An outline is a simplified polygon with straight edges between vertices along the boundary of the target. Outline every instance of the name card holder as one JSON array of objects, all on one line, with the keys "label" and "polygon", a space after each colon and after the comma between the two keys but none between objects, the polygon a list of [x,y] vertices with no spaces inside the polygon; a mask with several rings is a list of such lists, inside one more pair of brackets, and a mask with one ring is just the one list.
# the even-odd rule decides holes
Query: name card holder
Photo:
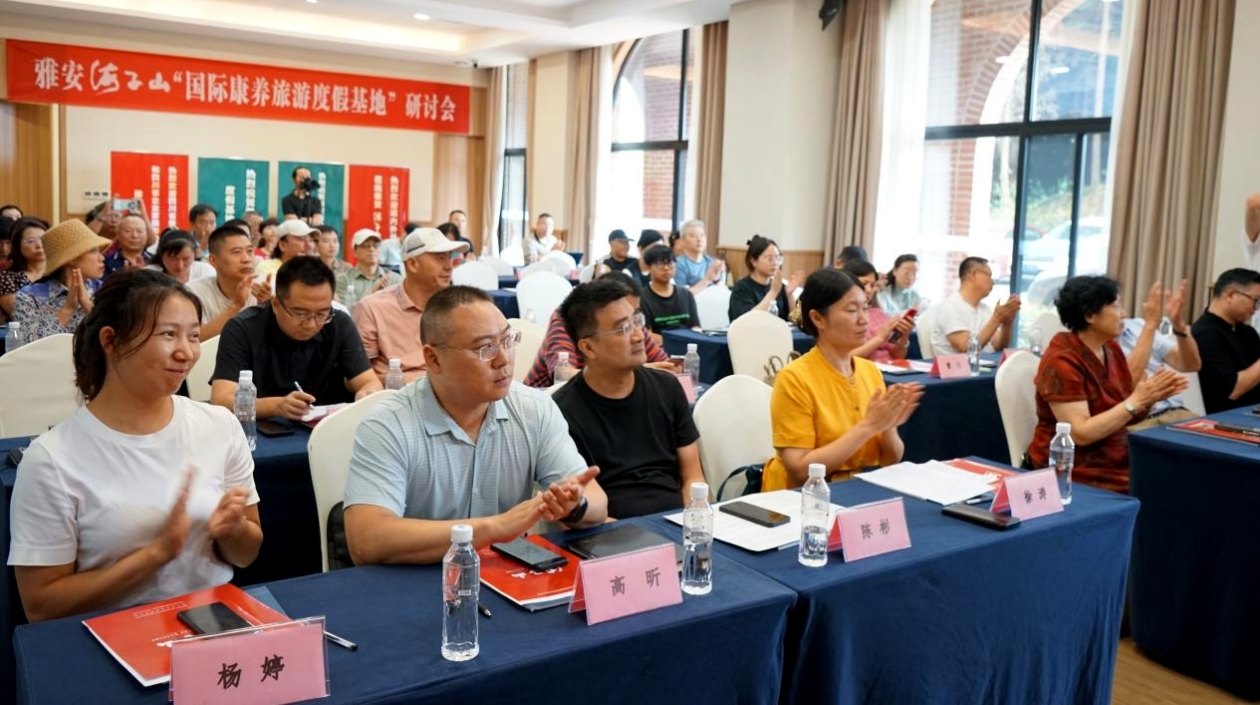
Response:
[{"label": "name card holder", "polygon": [[690,374],[679,373],[675,375],[683,389],[689,404],[694,406],[697,399],[697,391]]},{"label": "name card holder", "polygon": [[1030,348],[1005,348],[998,363],[998,367],[1005,363],[1011,356],[1018,352],[1031,352]]},{"label": "name card holder", "polygon": [[604,558],[584,560],[580,563],[574,595],[569,608],[570,613],[585,611],[589,625],[681,603],[682,597],[673,544],[669,544]]},{"label": "name card holder", "polygon": [[906,520],[903,497],[897,498],[859,505],[842,510],[836,513],[828,543],[828,551],[843,549],[845,563],[911,547],[911,541]]},{"label": "name card holder", "polygon": [[943,379],[964,378],[971,376],[970,364],[966,353],[957,353],[935,356],[929,375]]},{"label": "name card holder", "polygon": [[994,513],[1008,512],[1022,521],[1064,511],[1055,473],[1053,468],[1017,474],[1003,477],[990,509]]},{"label": "name card holder", "polygon": [[329,696],[330,692],[323,616],[261,626],[253,626],[218,634],[198,636],[171,642],[171,673],[169,699],[177,705],[185,703],[203,703],[209,705],[279,705]]}]

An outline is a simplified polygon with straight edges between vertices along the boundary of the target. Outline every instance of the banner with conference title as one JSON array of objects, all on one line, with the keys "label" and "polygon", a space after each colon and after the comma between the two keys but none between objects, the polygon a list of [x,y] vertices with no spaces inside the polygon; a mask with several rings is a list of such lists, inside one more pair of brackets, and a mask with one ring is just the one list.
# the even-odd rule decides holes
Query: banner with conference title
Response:
[{"label": "banner with conference title", "polygon": [[[380,233],[384,239],[404,237],[404,228],[409,218],[409,169],[376,166],[350,165],[348,169],[348,203],[345,235],[350,236],[359,229],[370,228]],[[347,261],[354,263],[353,252],[348,249],[344,254]]]},{"label": "banner with conference title", "polygon": [[307,70],[9,39],[6,43],[8,101],[82,106],[338,124],[468,134],[470,122],[470,86]]},{"label": "banner with conference title", "polygon": [[175,155],[111,151],[110,188],[113,197],[117,198],[141,200],[154,227],[159,231],[170,227],[187,229],[189,169],[189,159],[187,155]]}]

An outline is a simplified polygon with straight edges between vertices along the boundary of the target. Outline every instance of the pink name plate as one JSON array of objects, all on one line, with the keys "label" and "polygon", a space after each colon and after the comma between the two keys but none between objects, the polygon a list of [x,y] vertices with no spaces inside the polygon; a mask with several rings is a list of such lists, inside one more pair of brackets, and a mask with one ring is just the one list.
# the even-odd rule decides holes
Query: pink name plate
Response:
[{"label": "pink name plate", "polygon": [[680,603],[682,598],[673,544],[669,544],[604,558],[587,560],[580,562],[574,595],[569,609],[570,613],[585,610],[589,625]]},{"label": "pink name plate", "polygon": [[970,377],[971,373],[969,360],[965,353],[958,353],[935,356],[929,375],[945,379]]},{"label": "pink name plate", "polygon": [[905,517],[903,497],[855,506],[837,512],[827,546],[830,551],[842,549],[845,561],[850,562],[877,555],[911,547],[911,542]]},{"label": "pink name plate", "polygon": [[192,703],[235,705],[277,705],[324,697],[329,694],[323,616],[176,641],[171,644],[171,698],[175,704]]},{"label": "pink name plate", "polygon": [[1053,469],[1044,469],[1004,477],[989,511],[997,513],[1009,511],[1012,516],[1025,520],[1063,511],[1063,506],[1057,483],[1056,475]]}]

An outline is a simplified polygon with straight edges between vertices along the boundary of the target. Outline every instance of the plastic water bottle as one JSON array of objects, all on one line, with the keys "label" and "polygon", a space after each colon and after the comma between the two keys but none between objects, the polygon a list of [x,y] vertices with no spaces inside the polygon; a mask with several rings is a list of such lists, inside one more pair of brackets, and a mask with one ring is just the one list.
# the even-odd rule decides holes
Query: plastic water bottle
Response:
[{"label": "plastic water bottle", "polygon": [[401,366],[401,360],[397,358],[390,358],[388,362],[389,366],[385,378],[385,388],[391,390],[397,390],[401,389],[406,385]]},{"label": "plastic water bottle", "polygon": [[1069,505],[1072,501],[1072,483],[1071,476],[1074,463],[1074,456],[1075,444],[1071,436],[1071,423],[1059,422],[1056,426],[1056,434],[1050,443],[1049,450],[1050,465],[1054,468],[1063,505]]},{"label": "plastic water bottle", "polygon": [[1034,327],[1030,333],[1030,349],[1033,354],[1039,356],[1042,354],[1041,344],[1042,332],[1039,327]]},{"label": "plastic water bottle", "polygon": [[575,375],[575,371],[570,361],[568,350],[558,352],[552,376],[555,383],[567,382]]},{"label": "plastic water bottle", "polygon": [[236,417],[241,424],[251,451],[256,450],[256,403],[257,391],[253,381],[253,374],[251,370],[240,370],[238,384],[235,397],[234,410]]},{"label": "plastic water bottle", "polygon": [[683,372],[691,377],[693,386],[701,384],[700,376],[701,372],[700,359],[696,343],[688,343],[686,352],[683,362]]},{"label": "plastic water bottle", "polygon": [[347,281],[346,291],[343,297],[342,303],[348,311],[352,313],[357,303],[357,296],[352,281]]},{"label": "plastic water bottle", "polygon": [[971,375],[976,376],[980,374],[980,348],[979,339],[977,333],[973,331],[970,336],[968,342],[967,355],[970,367]]},{"label": "plastic water bottle", "polygon": [[706,595],[712,590],[712,551],[714,516],[713,509],[708,501],[709,486],[705,483],[695,482],[690,485],[690,501],[684,512],[683,523],[684,553],[681,588],[683,592],[692,595]]},{"label": "plastic water bottle", "polygon": [[772,301],[769,307],[768,311],[771,315],[775,316],[779,316],[779,309],[777,301]]},{"label": "plastic water bottle", "polygon": [[527,308],[524,313],[523,320],[533,323],[537,324],[536,316],[532,308]]},{"label": "plastic water bottle", "polygon": [[5,352],[12,352],[26,343],[25,332],[18,321],[11,321],[8,326],[5,337]]},{"label": "plastic water bottle", "polygon": [[811,567],[821,567],[826,565],[828,561],[827,547],[829,534],[830,506],[830,489],[825,479],[826,471],[825,465],[818,463],[811,463],[808,469],[809,476],[801,491],[801,521],[802,525],[799,548],[799,562],[803,565]]},{"label": "plastic water bottle", "polygon": [[451,547],[443,558],[443,628],[441,653],[444,658],[451,661],[467,661],[479,654],[478,631],[478,609],[480,578],[480,558],[472,546],[473,530],[470,525],[457,524],[451,528]]}]

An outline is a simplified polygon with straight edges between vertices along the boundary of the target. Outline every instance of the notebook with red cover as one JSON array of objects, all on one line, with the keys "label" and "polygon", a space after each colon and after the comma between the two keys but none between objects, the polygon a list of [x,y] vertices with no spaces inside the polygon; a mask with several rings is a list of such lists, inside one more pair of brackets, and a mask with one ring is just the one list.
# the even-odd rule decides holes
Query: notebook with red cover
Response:
[{"label": "notebook with red cover", "polygon": [[[1198,418],[1175,424],[1169,427],[1175,430],[1193,433],[1202,435],[1245,443],[1252,445],[1260,445],[1260,430],[1250,427],[1222,424],[1207,418]],[[1238,432],[1221,427],[1224,426],[1231,426],[1247,432]]]},{"label": "notebook with red cover", "polygon": [[250,624],[261,625],[289,621],[286,617],[231,584],[226,584],[214,588],[198,591],[166,600],[132,607],[112,613],[84,620],[83,624],[105,649],[145,687],[170,681],[170,642],[195,635],[177,616],[179,612],[221,601]]},{"label": "notebook with red cover", "polygon": [[997,491],[1004,477],[1018,474],[1010,469],[970,460],[958,458],[953,460],[945,461],[947,465],[979,475],[986,476],[993,476],[993,481],[989,483],[992,490]]},{"label": "notebook with red cover", "polygon": [[568,558],[567,565],[541,572],[534,572],[522,565],[493,551],[489,546],[479,550],[481,582],[509,600],[531,612],[568,604],[574,592],[580,557],[555,545],[538,535],[529,535],[525,540]]}]

